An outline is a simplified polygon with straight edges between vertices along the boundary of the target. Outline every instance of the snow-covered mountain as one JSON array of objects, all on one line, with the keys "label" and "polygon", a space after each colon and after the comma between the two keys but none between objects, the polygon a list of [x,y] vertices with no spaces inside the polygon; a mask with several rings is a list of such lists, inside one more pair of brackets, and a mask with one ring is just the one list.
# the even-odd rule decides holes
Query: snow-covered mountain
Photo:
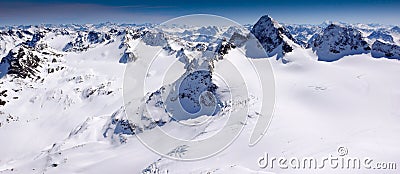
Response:
[{"label": "snow-covered mountain", "polygon": [[[267,15],[261,17],[256,24],[243,27],[233,26],[175,26],[112,24],[18,26],[4,27],[0,30],[0,124],[0,173],[191,173],[293,173],[282,169],[259,169],[256,160],[266,152],[272,155],[290,157],[313,155],[320,158],[335,153],[339,145],[348,147],[352,155],[371,156],[381,160],[396,161],[400,155],[398,138],[399,126],[400,84],[398,80],[400,52],[400,34],[398,26],[326,23],[319,25],[280,24]],[[244,126],[243,131],[234,143],[224,151],[206,160],[183,162],[161,157],[141,144],[134,134],[145,134],[158,126],[184,138],[200,139],[215,134],[220,126],[225,124],[227,114],[248,106],[254,107],[260,99],[259,93],[254,86],[247,86],[251,91],[246,98],[235,100],[226,93],[231,89],[242,89],[247,87],[237,81],[242,78],[223,68],[242,55],[253,59],[258,64],[271,64],[274,71],[276,91],[276,101],[274,117],[270,128],[259,144],[250,148],[247,143],[259,113],[254,112],[247,115],[247,122],[238,122],[232,125]],[[135,125],[128,121],[123,96],[124,70],[130,65],[141,68],[143,62],[154,58],[153,52],[157,52],[161,61],[146,75],[149,79],[149,91],[137,102],[141,102],[141,109],[147,107],[157,116],[153,119],[145,112],[138,112],[143,124]],[[165,63],[176,61],[173,67],[180,75],[167,80],[167,85],[152,84],[160,75],[158,70],[166,68]],[[187,124],[211,119],[215,121],[202,127],[184,128],[181,121]],[[233,86],[229,86],[218,76],[225,73],[229,75],[228,79],[236,80]],[[190,118],[180,117],[181,111],[175,108],[178,103],[184,110],[194,114]],[[172,152],[176,155],[190,154],[191,148]],[[267,55],[256,53],[258,47],[263,48]],[[247,69],[239,65],[240,73],[248,73]],[[326,173],[338,173],[334,169]],[[172,119],[170,113],[176,114]],[[258,39],[260,45],[253,40]]]},{"label": "snow-covered mountain", "polygon": [[277,55],[278,58],[283,57],[287,53],[291,52],[294,48],[294,47],[298,47],[298,41],[288,32],[284,26],[280,25],[277,21],[273,20],[270,16],[266,15],[260,18],[257,23],[252,26],[251,32],[259,41],[269,56]]},{"label": "snow-covered mountain", "polygon": [[374,40],[380,39],[384,41],[392,43],[394,42],[393,37],[389,34],[385,32],[379,31],[373,31],[368,37],[368,39],[376,39]]},{"label": "snow-covered mountain", "polygon": [[318,60],[327,61],[334,61],[339,59],[347,55],[350,55],[366,53],[371,49],[366,41],[364,41],[361,32],[356,29],[349,27],[332,24],[325,28],[322,32],[315,37],[311,43],[311,47],[316,53],[318,57]]},{"label": "snow-covered mountain", "polygon": [[373,57],[379,58],[383,57],[392,59],[396,59],[400,60],[400,46],[382,42],[378,40],[377,41],[376,40],[372,46],[372,50],[371,53]]},{"label": "snow-covered mountain", "polygon": [[323,25],[318,25],[300,24],[283,24],[290,33],[296,40],[300,42],[303,47],[307,47],[308,42],[313,40],[312,37],[315,37],[316,33],[319,33],[324,27],[321,26]]}]

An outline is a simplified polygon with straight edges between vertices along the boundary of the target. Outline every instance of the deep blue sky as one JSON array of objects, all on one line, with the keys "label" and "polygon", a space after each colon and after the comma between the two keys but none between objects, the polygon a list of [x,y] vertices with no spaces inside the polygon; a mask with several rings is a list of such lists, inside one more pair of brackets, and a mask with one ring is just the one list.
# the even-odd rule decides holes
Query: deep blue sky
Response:
[{"label": "deep blue sky", "polygon": [[62,0],[57,2],[49,0],[0,0],[0,25],[30,24],[51,23],[98,23],[102,22],[129,23],[159,23],[172,18],[184,15],[200,13],[205,14],[211,14],[223,16],[231,19],[243,24],[253,24],[261,15],[268,14],[280,22],[301,24],[305,23],[318,24],[326,20],[354,23],[377,23],[399,25],[400,23],[399,0],[350,0],[351,2],[347,0],[244,0],[240,1],[236,0],[215,0],[211,1],[201,0],[178,1],[144,0],[138,1],[132,0]]}]

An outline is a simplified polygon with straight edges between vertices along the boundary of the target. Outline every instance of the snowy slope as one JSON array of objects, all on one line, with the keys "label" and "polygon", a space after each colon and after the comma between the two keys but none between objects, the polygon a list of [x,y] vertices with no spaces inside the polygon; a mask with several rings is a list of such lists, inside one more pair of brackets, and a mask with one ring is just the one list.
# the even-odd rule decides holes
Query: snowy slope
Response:
[{"label": "snowy slope", "polygon": [[[334,25],[319,26],[303,25],[281,25],[268,16],[263,16],[252,28],[251,33],[241,27],[224,27],[208,26],[202,27],[184,26],[118,25],[109,23],[96,25],[62,25],[11,27],[0,32],[0,137],[0,173],[186,173],[311,173],[305,169],[260,168],[256,161],[266,153],[279,157],[309,157],[321,158],[331,155],[337,155],[338,146],[348,147],[350,157],[370,157],[378,161],[399,162],[400,100],[400,83],[396,75],[400,73],[398,57],[399,32],[398,27],[374,26],[357,24],[348,26]],[[148,135],[157,125],[177,137],[199,139],[213,136],[227,122],[226,113],[238,111],[248,106],[257,107],[259,85],[245,87],[241,82],[254,80],[256,76],[239,61],[251,56],[256,65],[272,64],[275,79],[276,99],[273,119],[267,133],[256,146],[249,147],[249,140],[257,119],[256,111],[243,117],[247,122],[237,119],[232,129],[245,127],[235,142],[222,152],[208,159],[188,162],[176,161],[161,157],[144,146],[134,134]],[[154,52],[160,50],[159,58],[149,70],[146,92],[139,101],[159,117],[137,127],[132,126],[125,112],[123,95],[124,71],[127,66],[143,67],[141,63],[149,60]],[[168,76],[165,80],[168,85],[162,86],[156,82],[171,62],[177,76]],[[238,100],[233,100],[226,92],[230,88],[237,90],[247,88],[252,92]],[[167,102],[166,109],[160,106],[161,94],[168,94],[167,98],[181,97],[185,103]],[[176,104],[183,104],[184,110],[199,114],[189,117],[176,117],[183,114],[175,109]],[[210,124],[195,129],[181,126],[203,121],[214,118]],[[354,170],[342,170],[322,169],[317,173],[354,173]],[[239,67],[239,72],[230,69],[229,62],[236,62]],[[232,86],[228,86],[217,74],[227,75],[226,81],[231,82]],[[216,98],[205,98],[204,91],[211,91]],[[211,103],[215,106],[200,111],[202,105]],[[390,35],[393,39],[392,43],[383,42],[388,36],[379,33]],[[254,48],[264,48],[268,55],[264,55]],[[312,48],[304,48],[306,42],[315,43]],[[398,170],[381,170],[386,173],[398,173]],[[368,173],[372,170],[362,169],[356,173]],[[275,60],[267,57],[281,57],[284,62]],[[177,114],[173,120],[166,111]],[[339,56],[329,50],[338,48]],[[174,91],[182,81],[182,89]],[[194,150],[188,149],[187,154],[195,154]],[[288,45],[292,49],[286,50],[284,45]],[[254,40],[259,39],[261,47]],[[155,137],[156,143],[162,143]],[[239,73],[246,74],[240,78]],[[371,52],[365,49],[371,47]]]}]

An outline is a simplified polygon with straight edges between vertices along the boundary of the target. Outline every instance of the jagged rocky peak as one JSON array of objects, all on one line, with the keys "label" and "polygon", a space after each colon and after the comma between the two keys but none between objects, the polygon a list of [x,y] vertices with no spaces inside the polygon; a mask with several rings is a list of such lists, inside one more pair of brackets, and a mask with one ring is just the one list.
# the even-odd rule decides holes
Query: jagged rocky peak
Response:
[{"label": "jagged rocky peak", "polygon": [[234,35],[232,34],[238,33],[236,34],[246,35],[248,34],[247,29],[243,27],[233,26],[231,26],[225,30],[222,35],[223,37],[230,38]]},{"label": "jagged rocky peak", "polygon": [[85,47],[84,43],[86,39],[85,38],[83,34],[84,33],[78,32],[78,34],[75,39],[67,44],[63,49],[63,51],[70,52],[84,51],[88,49],[89,47],[87,44]]},{"label": "jagged rocky peak", "polygon": [[118,32],[103,32],[92,30],[90,31],[79,31],[75,37],[75,39],[67,44],[63,49],[63,51],[68,52],[79,52],[88,50],[88,49],[93,47],[98,44],[107,43],[113,42],[115,40],[111,39],[117,35],[118,35]]},{"label": "jagged rocky peak", "polygon": [[35,47],[40,40],[45,36],[44,32],[35,32],[37,33],[33,34],[32,39],[26,42],[27,45],[31,47]]},{"label": "jagged rocky peak", "polygon": [[236,48],[236,45],[233,45],[235,44],[229,41],[224,38],[220,40],[215,50],[216,57],[215,58],[219,59],[223,59],[223,56],[229,53],[227,52],[232,49]]},{"label": "jagged rocky peak", "polygon": [[394,39],[393,38],[389,33],[382,31],[373,31],[368,37],[368,39],[382,39],[382,40],[387,42],[394,43]]},{"label": "jagged rocky peak", "polygon": [[321,28],[321,27],[317,25],[305,24],[285,24],[284,26],[290,33],[302,46],[307,47],[308,42],[315,34],[316,33],[320,32]]},{"label": "jagged rocky peak", "polygon": [[382,42],[378,40],[377,40],[373,43],[372,48],[371,55],[376,58],[386,57],[387,58],[392,59],[396,59],[400,60],[400,46]]},{"label": "jagged rocky peak", "polygon": [[15,48],[11,50],[10,51],[8,55],[2,59],[2,64],[7,64],[8,66],[7,74],[13,74],[17,76],[18,77],[25,78],[27,77],[34,78],[39,71],[36,69],[41,66],[41,59],[30,51],[23,45],[20,46]]},{"label": "jagged rocky peak", "polygon": [[251,30],[251,32],[259,41],[267,53],[270,57],[278,54],[278,58],[283,56],[284,54],[292,51],[293,49],[298,43],[288,31],[284,27],[267,15],[263,15],[258,21]]},{"label": "jagged rocky peak", "polygon": [[219,31],[219,28],[215,26],[204,26],[202,27],[198,29],[197,29],[196,33],[198,33],[202,35],[208,35],[212,36],[216,35]]},{"label": "jagged rocky peak", "polygon": [[137,57],[132,51],[128,51],[126,50],[123,54],[119,61],[119,63],[128,63],[136,60],[137,58]]},{"label": "jagged rocky peak", "polygon": [[348,55],[367,53],[371,50],[368,44],[364,39],[360,31],[351,27],[338,24],[331,24],[325,28],[321,33],[317,34],[314,40],[310,43],[312,50],[318,55],[318,60],[325,61],[334,61]]},{"label": "jagged rocky peak", "polygon": [[230,38],[229,42],[236,46],[240,47],[244,45],[243,44],[249,39],[247,38],[251,35],[247,35],[247,36],[241,34],[237,32],[234,32]]},{"label": "jagged rocky peak", "polygon": [[63,66],[53,66],[49,65],[58,62],[58,57],[61,57],[62,55],[58,53],[53,51],[52,49],[48,49],[41,44],[43,46],[37,47],[39,46],[31,47],[30,42],[28,42],[23,44],[19,44],[15,47],[10,50],[7,55],[2,58],[0,64],[0,78],[1,78],[8,74],[15,78],[20,78],[24,79],[28,78],[36,80],[43,80],[42,73],[47,71],[47,75],[48,74],[64,69]]},{"label": "jagged rocky peak", "polygon": [[167,40],[164,33],[160,32],[152,32],[148,31],[147,33],[146,31],[142,37],[142,41],[148,45],[153,46],[166,46],[167,44]]},{"label": "jagged rocky peak", "polygon": [[390,30],[393,32],[400,33],[400,27],[399,26],[395,26]]},{"label": "jagged rocky peak", "polygon": [[[93,31],[89,31],[87,37],[88,42],[93,43],[98,43],[103,42],[105,38],[101,36],[103,35],[99,32]],[[108,37],[109,39],[109,35],[105,34],[107,39]]]},{"label": "jagged rocky peak", "polygon": [[220,30],[218,27],[214,26],[204,26],[199,28],[192,30],[194,29],[186,29],[184,30],[186,31],[182,32],[182,36],[189,36],[198,35],[213,36],[217,35]]}]

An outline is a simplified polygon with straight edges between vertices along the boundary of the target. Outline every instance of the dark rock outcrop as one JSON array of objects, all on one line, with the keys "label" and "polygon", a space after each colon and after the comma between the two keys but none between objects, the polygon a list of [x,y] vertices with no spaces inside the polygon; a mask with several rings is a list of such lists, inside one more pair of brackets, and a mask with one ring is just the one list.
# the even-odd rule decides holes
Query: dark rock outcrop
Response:
[{"label": "dark rock outcrop", "polygon": [[386,43],[385,43],[378,40],[373,43],[372,48],[371,55],[376,58],[386,57],[387,58],[392,59],[396,59],[400,60],[400,46]]}]

